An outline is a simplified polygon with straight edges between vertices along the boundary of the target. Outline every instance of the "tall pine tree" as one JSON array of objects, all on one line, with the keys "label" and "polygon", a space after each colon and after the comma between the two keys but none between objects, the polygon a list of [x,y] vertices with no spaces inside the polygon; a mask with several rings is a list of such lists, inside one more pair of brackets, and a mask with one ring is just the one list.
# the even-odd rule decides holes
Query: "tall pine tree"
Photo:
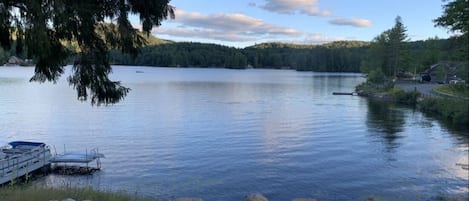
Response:
[{"label": "tall pine tree", "polygon": [[389,68],[392,69],[393,74],[392,75],[394,78],[397,77],[398,72],[401,67],[402,69],[402,55],[405,51],[405,43],[407,40],[406,27],[403,25],[402,20],[400,16],[397,16],[395,20],[395,24],[393,28],[391,28],[388,32],[389,48],[388,50],[390,62],[389,64]]},{"label": "tall pine tree", "polygon": [[395,20],[395,25],[390,29],[385,31],[376,37],[373,40],[367,54],[361,64],[361,68],[362,72],[368,73],[374,70],[379,68],[387,77],[391,77],[395,78],[398,74],[399,69],[403,67],[403,55],[406,51],[406,47],[405,43],[408,39],[407,40],[406,28],[403,24],[400,16],[397,16]]}]

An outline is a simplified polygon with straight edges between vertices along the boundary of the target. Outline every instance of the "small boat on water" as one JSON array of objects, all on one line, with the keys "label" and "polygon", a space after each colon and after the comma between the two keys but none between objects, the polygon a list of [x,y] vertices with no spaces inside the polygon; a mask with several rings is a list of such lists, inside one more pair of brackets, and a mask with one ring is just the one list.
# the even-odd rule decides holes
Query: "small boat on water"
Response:
[{"label": "small boat on water", "polygon": [[4,146],[0,146],[0,185],[14,180],[20,177],[25,176],[42,168],[50,166],[52,155],[49,147],[44,143],[39,142],[17,141],[13,141]]}]

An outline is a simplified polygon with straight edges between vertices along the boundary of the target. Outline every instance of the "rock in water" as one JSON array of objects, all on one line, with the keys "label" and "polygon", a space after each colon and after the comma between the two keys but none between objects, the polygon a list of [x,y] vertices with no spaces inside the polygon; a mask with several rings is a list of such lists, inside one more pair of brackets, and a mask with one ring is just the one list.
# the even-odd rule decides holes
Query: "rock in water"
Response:
[{"label": "rock in water", "polygon": [[177,198],[176,201],[204,201],[200,198]]},{"label": "rock in water", "polygon": [[252,194],[248,196],[247,196],[245,200],[246,201],[268,201],[268,199],[264,196],[261,194]]}]

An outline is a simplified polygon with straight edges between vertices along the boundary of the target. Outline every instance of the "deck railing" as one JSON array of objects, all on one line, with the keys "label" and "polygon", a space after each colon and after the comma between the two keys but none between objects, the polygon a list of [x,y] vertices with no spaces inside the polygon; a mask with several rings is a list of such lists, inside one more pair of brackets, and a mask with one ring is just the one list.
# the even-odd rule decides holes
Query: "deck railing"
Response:
[{"label": "deck railing", "polygon": [[[46,159],[46,155],[50,148],[44,145],[36,147],[29,150],[19,149],[21,148],[16,148],[9,150],[4,150],[7,151],[14,152],[10,155],[6,154],[6,158],[0,159],[0,176],[3,177],[11,174],[16,172],[16,176],[20,176],[18,171],[21,169],[27,168],[32,165],[41,162],[43,166],[49,163],[48,159]],[[28,170],[25,172],[29,172]]]}]

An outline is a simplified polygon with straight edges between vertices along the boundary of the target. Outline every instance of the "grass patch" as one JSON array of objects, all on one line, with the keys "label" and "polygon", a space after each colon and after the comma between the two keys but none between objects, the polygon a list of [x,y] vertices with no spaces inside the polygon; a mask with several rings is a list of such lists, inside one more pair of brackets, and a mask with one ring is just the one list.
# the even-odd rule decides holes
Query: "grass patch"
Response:
[{"label": "grass patch", "polygon": [[48,188],[34,186],[28,185],[23,185],[19,186],[10,186],[4,187],[0,189],[0,200],[5,201],[38,201],[61,200],[71,198],[75,200],[110,201],[157,201],[157,199],[142,198],[136,193],[132,195],[124,191],[112,192],[108,191],[104,192],[95,190],[90,187],[86,187],[82,188],[74,187]]},{"label": "grass patch", "polygon": [[450,96],[462,98],[468,98],[469,96],[469,90],[467,86],[463,83],[458,83],[456,84],[447,84],[439,86],[434,89],[437,92],[439,92]]},{"label": "grass patch", "polygon": [[376,84],[369,82],[365,82],[356,86],[355,91],[359,93],[367,96],[371,96],[379,94],[384,94],[388,92],[388,90],[392,89],[394,86],[392,82],[387,82],[383,84]]}]

